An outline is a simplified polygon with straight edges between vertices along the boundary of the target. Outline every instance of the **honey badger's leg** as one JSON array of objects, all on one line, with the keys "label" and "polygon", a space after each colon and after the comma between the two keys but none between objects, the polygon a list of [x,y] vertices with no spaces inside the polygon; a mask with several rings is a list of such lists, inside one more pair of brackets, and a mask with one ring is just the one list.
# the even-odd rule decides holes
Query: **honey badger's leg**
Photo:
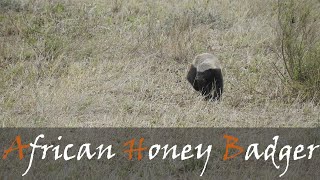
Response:
[{"label": "honey badger's leg", "polygon": [[214,89],[215,89],[214,93],[213,98],[219,100],[223,92],[223,79],[221,69],[215,69],[213,70],[214,78]]},{"label": "honey badger's leg", "polygon": [[[219,100],[222,94],[223,90],[223,80],[222,76],[221,69],[211,69],[207,71],[207,79],[206,77],[208,84],[202,90],[202,95],[205,96],[205,100]],[[212,91],[213,89],[213,93]]]},{"label": "honey badger's leg", "polygon": [[205,100],[208,100],[212,98],[213,97],[211,93],[212,91],[213,85],[214,84],[210,82],[209,84],[208,84],[203,88],[201,94],[202,92],[202,94],[205,98]]},{"label": "honey badger's leg", "polygon": [[200,90],[198,86],[198,82],[197,84],[195,80],[197,72],[196,66],[195,68],[193,65],[191,65],[188,72],[187,77],[188,82],[192,85],[195,90],[198,91]]}]

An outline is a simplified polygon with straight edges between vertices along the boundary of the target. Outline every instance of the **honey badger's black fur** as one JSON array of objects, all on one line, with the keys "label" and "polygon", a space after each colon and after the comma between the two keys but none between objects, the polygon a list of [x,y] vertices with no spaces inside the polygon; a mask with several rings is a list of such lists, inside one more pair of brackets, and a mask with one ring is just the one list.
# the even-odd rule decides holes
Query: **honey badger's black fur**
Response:
[{"label": "honey badger's black fur", "polygon": [[[195,57],[195,58],[189,70],[187,75],[187,79],[191,84],[196,91],[200,91],[203,96],[205,96],[205,99],[208,100],[210,99],[219,100],[222,94],[223,90],[223,80],[221,68],[220,63],[216,56],[213,55],[208,53],[204,53]],[[213,95],[212,92],[213,88],[214,90]]]}]

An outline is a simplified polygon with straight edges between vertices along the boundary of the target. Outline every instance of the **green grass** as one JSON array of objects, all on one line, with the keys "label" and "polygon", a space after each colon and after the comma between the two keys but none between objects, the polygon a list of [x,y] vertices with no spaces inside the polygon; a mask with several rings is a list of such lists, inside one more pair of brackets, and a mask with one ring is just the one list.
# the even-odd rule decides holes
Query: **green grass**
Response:
[{"label": "green grass", "polygon": [[278,33],[279,41],[279,56],[282,60],[285,66],[286,74],[280,74],[283,81],[288,82],[292,89],[294,95],[301,95],[301,99],[308,100],[312,99],[319,102],[320,98],[319,90],[320,88],[320,35],[319,31],[320,25],[319,21],[320,17],[319,9],[320,5],[319,1],[310,1],[307,3],[297,0],[299,1],[278,1],[279,14],[278,15],[279,27]]},{"label": "green grass", "polygon": [[[241,1],[197,1],[187,0],[170,2],[166,1],[115,0],[111,1],[39,1],[35,0],[17,1],[1,1],[0,22],[0,117],[3,127],[186,127],[313,127],[318,125],[320,112],[319,107],[313,100],[306,101],[300,96],[294,96],[291,88],[284,84],[274,66],[283,73],[285,68],[282,62],[278,60],[276,53],[278,38],[275,30],[278,24],[277,3],[273,1],[248,0]],[[186,80],[186,71],[194,56],[204,52],[210,52],[218,56],[222,63],[225,82],[225,92],[220,103],[205,102],[192,88]]]}]

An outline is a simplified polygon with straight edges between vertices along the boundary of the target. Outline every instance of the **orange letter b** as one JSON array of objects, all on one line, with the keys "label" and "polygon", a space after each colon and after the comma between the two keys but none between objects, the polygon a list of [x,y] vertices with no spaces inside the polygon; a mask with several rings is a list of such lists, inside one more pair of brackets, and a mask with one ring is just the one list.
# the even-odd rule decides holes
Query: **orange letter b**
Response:
[{"label": "orange letter b", "polygon": [[[235,145],[236,142],[238,142],[238,138],[232,136],[226,135],[224,135],[224,138],[227,139],[226,149],[223,159],[224,161],[230,159],[231,159],[241,154],[242,152],[243,154],[244,149],[240,146]],[[227,156],[229,155],[229,149],[235,149],[239,150],[239,152],[231,156]]]}]

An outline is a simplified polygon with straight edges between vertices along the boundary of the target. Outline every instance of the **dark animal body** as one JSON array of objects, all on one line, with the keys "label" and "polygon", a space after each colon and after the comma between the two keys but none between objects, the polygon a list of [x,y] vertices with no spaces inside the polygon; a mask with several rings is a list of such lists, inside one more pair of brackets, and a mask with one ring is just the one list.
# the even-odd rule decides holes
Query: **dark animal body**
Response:
[{"label": "dark animal body", "polygon": [[217,57],[211,54],[207,53],[203,53],[195,57],[195,58],[189,69],[187,76],[187,79],[196,91],[199,91],[205,98],[205,100],[209,100],[211,99],[215,100],[219,100],[222,94],[223,90],[223,79],[220,62],[219,61]]}]

